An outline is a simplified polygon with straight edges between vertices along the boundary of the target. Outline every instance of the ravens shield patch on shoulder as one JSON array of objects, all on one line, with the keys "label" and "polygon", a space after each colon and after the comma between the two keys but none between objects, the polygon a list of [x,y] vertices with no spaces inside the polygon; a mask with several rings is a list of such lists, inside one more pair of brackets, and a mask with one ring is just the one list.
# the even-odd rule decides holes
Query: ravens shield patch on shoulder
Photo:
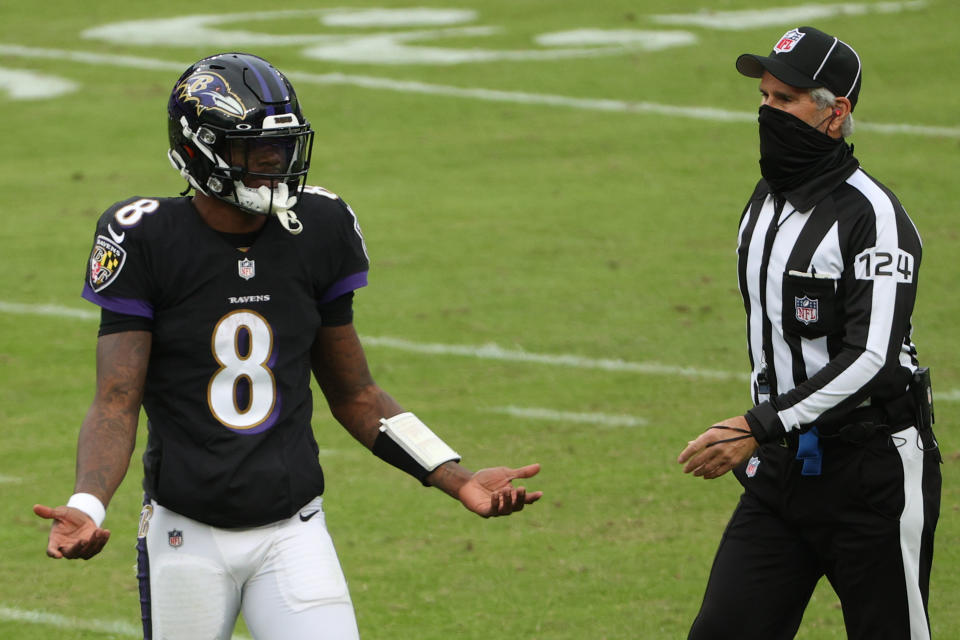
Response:
[{"label": "ravens shield patch on shoulder", "polygon": [[126,257],[126,251],[119,244],[104,236],[98,235],[95,240],[94,246],[90,258],[88,276],[89,284],[93,291],[98,292],[110,285],[116,278],[123,267]]}]

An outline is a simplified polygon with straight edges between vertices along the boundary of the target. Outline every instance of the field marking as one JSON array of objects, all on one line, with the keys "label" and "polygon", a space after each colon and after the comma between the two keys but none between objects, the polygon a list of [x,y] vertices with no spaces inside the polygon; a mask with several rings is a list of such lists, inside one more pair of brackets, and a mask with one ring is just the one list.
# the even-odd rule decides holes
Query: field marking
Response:
[{"label": "field marking", "polygon": [[941,400],[949,402],[960,402],[960,389],[955,389],[946,391],[939,392],[935,392],[934,397],[934,401]]},{"label": "field marking", "polygon": [[[743,112],[709,107],[696,107],[640,101],[594,98],[581,98],[559,95],[444,85],[371,76],[337,73],[318,74],[290,71],[285,74],[293,81],[320,85],[343,86],[470,99],[493,102],[561,107],[590,111],[651,114],[666,117],[675,117],[718,122],[756,122],[756,111]],[[117,56],[87,52],[28,47],[18,45],[0,44],[0,55],[30,58],[65,60],[94,65],[181,72],[191,64],[174,62],[136,56]],[[857,128],[862,131],[871,131],[883,134],[899,134],[960,139],[960,127],[931,126],[900,123],[874,123],[858,121]]]},{"label": "field marking", "polygon": [[[362,336],[362,342],[367,346],[375,346],[422,354],[453,355],[483,359],[562,366],[573,368],[596,369],[618,372],[664,375],[725,380],[732,379],[747,380],[748,376],[740,373],[663,364],[654,362],[631,362],[620,359],[592,358],[569,354],[547,354],[530,352],[519,349],[506,349],[492,343],[484,345],[454,345],[438,343],[420,343],[398,338],[382,336]],[[0,301],[0,312],[24,315],[42,315],[92,320],[99,319],[99,312],[52,305],[34,305]]]},{"label": "field marking", "polygon": [[121,635],[127,637],[142,637],[143,631],[142,626],[122,621],[110,621],[94,619],[84,620],[66,616],[38,611],[32,611],[0,606],[0,620],[30,623],[66,629],[101,632]]},{"label": "field marking", "polygon": [[[0,620],[4,621],[21,622],[65,629],[99,632],[133,638],[143,638],[143,633],[142,625],[121,621],[113,621],[94,619],[82,619],[38,611],[23,610],[0,605]],[[252,640],[244,635],[234,634],[231,640]]]},{"label": "field marking", "polygon": [[22,478],[11,476],[0,475],[0,484],[18,484],[22,482]]},{"label": "field marking", "polygon": [[180,63],[136,56],[101,54],[90,52],[64,50],[6,44],[0,43],[0,55],[33,59],[51,59],[55,60],[62,57],[73,62],[104,66],[109,66],[131,68],[146,70],[173,71],[181,73],[193,63]]},{"label": "field marking", "polygon": [[490,412],[505,414],[518,418],[589,424],[607,427],[636,427],[648,424],[647,419],[626,415],[615,415],[599,413],[568,412],[542,408],[527,408],[512,406],[490,408]]},{"label": "field marking", "polygon": [[66,318],[74,318],[88,320],[94,320],[99,318],[100,314],[96,311],[71,308],[55,305],[37,305],[16,303],[0,301],[0,312],[22,315],[35,315],[50,316]]},{"label": "field marking", "polygon": [[[482,345],[454,345],[439,343],[422,343],[385,336],[361,336],[364,346],[375,346],[422,354],[463,356],[472,358],[548,365],[572,368],[593,369],[629,373],[663,375],[720,380],[748,380],[749,376],[743,373],[664,364],[653,362],[637,362],[608,358],[593,358],[569,354],[550,354],[530,352],[519,349],[506,349],[493,343]],[[0,300],[0,313],[9,313],[23,315],[36,315],[93,320],[100,318],[98,312],[47,304],[37,305],[8,302]],[[960,388],[938,392],[934,399],[949,402],[960,402]]]},{"label": "field marking", "polygon": [[363,336],[362,340],[365,345],[384,347],[415,353],[439,355],[455,355],[474,358],[525,363],[544,364],[572,368],[595,369],[617,372],[664,375],[723,380],[736,379],[747,380],[749,376],[731,372],[669,365],[653,362],[635,362],[609,358],[593,358],[569,354],[550,354],[530,352],[519,349],[506,349],[494,343],[483,345],[454,345],[438,343],[420,343],[398,338],[386,337]]},{"label": "field marking", "polygon": [[838,16],[859,16],[871,13],[886,14],[926,8],[927,4],[924,0],[913,0],[904,2],[847,3],[829,5],[813,4],[764,9],[721,11],[701,11],[685,14],[663,14],[651,16],[652,21],[657,24],[675,26],[696,26],[710,29],[739,31],[788,24],[808,24],[815,23]]},{"label": "field marking", "polygon": [[0,67],[0,93],[4,93],[14,100],[31,100],[52,98],[76,91],[80,87],[77,83],[58,76],[47,74],[42,74],[30,71],[11,69]]},{"label": "field marking", "polygon": [[404,27],[443,26],[473,21],[477,16],[477,11],[470,9],[438,9],[417,7],[413,8],[386,9],[382,8],[366,9],[339,8],[315,10],[324,12],[321,18],[323,25],[337,27],[367,28],[374,27]]},{"label": "field marking", "polygon": [[[178,16],[170,18],[151,18],[107,23],[84,30],[80,37],[124,45],[132,43],[140,46],[189,47],[197,42],[245,50],[259,46],[278,46],[301,47],[299,54],[305,58],[350,64],[396,65],[401,64],[449,65],[498,61],[556,60],[575,57],[616,56],[636,50],[649,51],[696,44],[696,34],[674,29],[655,31],[638,30],[611,32],[609,37],[602,37],[603,30],[594,30],[587,46],[580,46],[563,33],[541,34],[533,39],[539,44],[549,48],[488,49],[475,46],[455,48],[423,44],[455,38],[480,38],[505,32],[502,27],[482,25],[460,27],[478,19],[478,11],[421,8],[401,9],[314,9]],[[225,25],[252,20],[259,22],[295,18],[304,23],[318,21],[328,27],[346,28],[330,33],[306,33],[286,34],[230,29]],[[397,27],[409,28],[398,32]],[[350,30],[359,27],[364,31]]]},{"label": "field marking", "polygon": [[[396,27],[444,27],[469,23],[478,19],[480,12],[470,9],[434,9],[421,7],[388,9],[329,8],[179,16],[168,18],[153,18],[106,23],[83,31],[81,37],[125,45],[191,46],[198,42],[244,49],[257,46],[309,46],[299,52],[303,56],[350,64],[365,63],[392,65],[403,63],[441,65],[502,60],[556,59],[574,56],[618,55],[633,50],[657,50],[663,48],[695,45],[699,40],[696,34],[675,29],[676,25],[688,24],[714,30],[744,30],[764,26],[806,24],[838,15],[863,15],[869,13],[892,13],[923,8],[927,3],[920,0],[912,2],[847,3],[831,5],[806,5],[733,11],[699,11],[695,13],[645,16],[648,21],[668,25],[668,30],[623,29],[617,30],[595,29],[582,24],[578,29],[534,36],[534,40],[543,47],[584,47],[554,51],[535,49],[508,50],[473,47],[453,48],[422,45],[422,41],[453,37],[486,36],[506,31],[500,26],[479,26],[396,32]],[[296,17],[303,23],[317,21],[328,27],[346,27],[346,32],[282,34],[223,28],[232,23],[251,21],[263,22]],[[357,27],[366,28],[362,34],[348,30]]]}]

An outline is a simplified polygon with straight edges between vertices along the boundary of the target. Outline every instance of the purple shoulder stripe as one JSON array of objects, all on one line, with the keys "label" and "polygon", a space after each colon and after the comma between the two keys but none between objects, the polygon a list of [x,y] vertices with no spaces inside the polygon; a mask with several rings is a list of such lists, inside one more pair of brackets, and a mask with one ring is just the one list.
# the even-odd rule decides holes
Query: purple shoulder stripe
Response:
[{"label": "purple shoulder stripe", "polygon": [[123,314],[144,317],[152,320],[154,316],[153,306],[146,302],[139,300],[123,298],[117,298],[105,296],[97,293],[87,284],[82,291],[82,297],[96,305],[113,312]]},{"label": "purple shoulder stripe", "polygon": [[367,285],[367,271],[364,271],[352,274],[336,282],[327,289],[322,297],[318,302],[322,304],[333,300],[351,291],[358,289]]}]

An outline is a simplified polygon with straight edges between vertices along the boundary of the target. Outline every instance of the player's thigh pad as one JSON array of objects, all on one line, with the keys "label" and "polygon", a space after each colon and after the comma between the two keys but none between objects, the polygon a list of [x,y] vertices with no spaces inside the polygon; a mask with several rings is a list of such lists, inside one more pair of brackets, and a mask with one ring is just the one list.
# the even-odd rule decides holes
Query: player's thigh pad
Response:
[{"label": "player's thigh pad", "polygon": [[152,618],[153,640],[230,640],[239,610],[240,589],[226,567],[220,551],[213,538],[213,528],[170,511],[154,503],[146,537],[150,579],[150,611]]},{"label": "player's thigh pad", "polygon": [[354,612],[346,581],[325,523],[321,499],[317,498],[280,526],[274,535],[270,553],[256,575],[249,579],[243,590],[243,616],[255,638],[291,640],[330,638],[340,640],[358,637]]}]

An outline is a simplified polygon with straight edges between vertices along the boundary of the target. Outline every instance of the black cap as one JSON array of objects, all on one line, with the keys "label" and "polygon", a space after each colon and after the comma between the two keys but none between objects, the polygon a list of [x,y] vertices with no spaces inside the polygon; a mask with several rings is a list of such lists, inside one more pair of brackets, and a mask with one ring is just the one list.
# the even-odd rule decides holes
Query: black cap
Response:
[{"label": "black cap", "polygon": [[809,26],[803,26],[787,32],[778,41],[768,56],[742,54],[737,58],[736,67],[739,72],[747,77],[760,78],[766,70],[785,84],[800,88],[825,87],[838,97],[847,97],[851,103],[851,111],[856,105],[861,85],[861,61],[855,50],[837,38]]}]

